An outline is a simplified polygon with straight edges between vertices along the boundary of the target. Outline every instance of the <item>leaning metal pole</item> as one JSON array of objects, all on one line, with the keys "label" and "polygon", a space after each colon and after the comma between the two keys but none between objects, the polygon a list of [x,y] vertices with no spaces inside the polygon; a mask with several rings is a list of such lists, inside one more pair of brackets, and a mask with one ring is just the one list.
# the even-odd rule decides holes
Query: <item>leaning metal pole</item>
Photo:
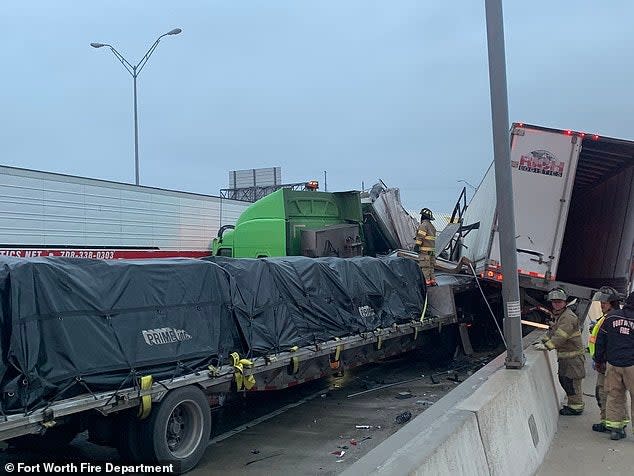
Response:
[{"label": "leaning metal pole", "polygon": [[485,0],[490,88],[495,171],[498,225],[503,278],[502,289],[504,308],[504,331],[507,347],[506,368],[521,369],[525,362],[522,344],[521,311],[520,306],[515,231],[515,225],[510,155],[508,107],[502,6],[502,0]]}]

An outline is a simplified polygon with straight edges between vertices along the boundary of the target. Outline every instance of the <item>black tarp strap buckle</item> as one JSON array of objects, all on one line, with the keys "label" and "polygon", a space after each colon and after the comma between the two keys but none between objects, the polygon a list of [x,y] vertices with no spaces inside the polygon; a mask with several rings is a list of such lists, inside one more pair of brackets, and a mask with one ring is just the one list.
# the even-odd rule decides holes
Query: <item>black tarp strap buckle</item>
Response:
[{"label": "black tarp strap buckle", "polygon": [[208,368],[208,375],[211,377],[219,377],[220,373],[220,368],[212,365],[209,365]]},{"label": "black tarp strap buckle", "polygon": [[42,411],[42,421],[41,425],[45,428],[50,428],[56,425],[56,421],[54,419],[54,412],[51,408],[47,408]]},{"label": "black tarp strap buckle", "polygon": [[234,368],[234,377],[236,384],[237,390],[241,390],[243,389],[249,390],[254,387],[256,383],[255,376],[252,374],[244,375],[244,369],[253,366],[253,362],[248,359],[241,359],[238,352],[234,352],[230,354],[231,364]]}]

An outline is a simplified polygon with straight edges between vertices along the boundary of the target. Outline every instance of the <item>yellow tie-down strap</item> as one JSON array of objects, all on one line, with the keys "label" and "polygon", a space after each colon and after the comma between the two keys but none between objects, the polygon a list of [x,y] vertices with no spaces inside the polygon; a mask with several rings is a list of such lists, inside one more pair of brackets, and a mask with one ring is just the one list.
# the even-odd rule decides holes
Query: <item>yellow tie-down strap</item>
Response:
[{"label": "yellow tie-down strap", "polygon": [[248,368],[253,366],[253,362],[248,359],[241,359],[237,352],[230,353],[231,364],[234,368],[234,376],[237,388],[237,390],[245,389],[249,390],[255,386],[256,381],[255,376],[251,374],[247,375],[244,374],[244,369]]},{"label": "yellow tie-down strap", "polygon": [[[138,418],[142,420],[148,417],[151,411],[152,405],[152,399],[151,395],[143,395],[140,402],[139,409],[137,414]],[[151,374],[146,376],[142,376],[139,380],[139,386],[141,391],[150,390],[153,384],[153,378]]]},{"label": "yellow tie-down strap", "polygon": [[422,312],[420,317],[420,321],[421,323],[424,321],[427,308],[428,300],[428,296],[426,292],[425,294],[425,298],[423,307]]}]

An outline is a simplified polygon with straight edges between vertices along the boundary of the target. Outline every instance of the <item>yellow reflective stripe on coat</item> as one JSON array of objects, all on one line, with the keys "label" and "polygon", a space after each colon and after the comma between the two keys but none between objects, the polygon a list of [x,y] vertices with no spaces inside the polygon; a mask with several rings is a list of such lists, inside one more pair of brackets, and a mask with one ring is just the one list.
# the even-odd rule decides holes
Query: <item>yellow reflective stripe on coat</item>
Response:
[{"label": "yellow reflective stripe on coat", "polygon": [[560,336],[566,339],[570,338],[569,337],[569,334],[565,332],[565,331],[561,329],[557,329],[555,332],[555,334]]},{"label": "yellow reflective stripe on coat", "polygon": [[603,323],[605,319],[605,315],[603,315],[596,323],[591,332],[591,334],[589,337],[588,346],[589,352],[591,357],[594,357],[596,349],[596,342],[598,334]]},{"label": "yellow reflective stripe on coat", "polygon": [[558,352],[557,354],[558,358],[572,358],[584,354],[584,350],[582,348],[581,350],[564,352]]},{"label": "yellow reflective stripe on coat", "polygon": [[546,339],[548,340],[543,341],[543,344],[550,350],[556,349],[555,348],[555,346],[550,339]]}]

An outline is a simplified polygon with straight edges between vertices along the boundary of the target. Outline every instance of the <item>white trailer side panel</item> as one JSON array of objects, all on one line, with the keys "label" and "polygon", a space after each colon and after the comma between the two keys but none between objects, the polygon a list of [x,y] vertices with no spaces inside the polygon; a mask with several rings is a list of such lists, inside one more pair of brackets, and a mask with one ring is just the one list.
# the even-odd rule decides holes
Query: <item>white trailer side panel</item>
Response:
[{"label": "white trailer side panel", "polygon": [[[519,127],[515,127],[512,133],[511,148],[511,158],[517,245],[519,251],[517,256],[518,268],[524,274],[533,273],[548,275],[556,271],[561,249],[574,177],[581,144],[577,137],[561,133]],[[498,233],[496,230],[491,251],[491,259],[499,261],[500,257]],[[540,256],[526,252],[530,251],[541,254],[542,263],[539,263]]]},{"label": "white trailer side panel", "polygon": [[163,250],[210,250],[211,242],[221,225],[233,224],[249,203],[209,196],[57,174],[0,166],[0,246],[30,246],[53,247],[59,246],[159,248]]},{"label": "white trailer side panel", "polygon": [[480,222],[480,228],[470,232],[464,239],[464,244],[463,255],[471,260],[479,272],[486,265],[486,261],[489,257],[489,252],[491,245],[491,238],[493,230],[496,208],[496,197],[495,174],[493,164],[491,164],[470,202],[466,211],[464,219],[465,226]]}]

